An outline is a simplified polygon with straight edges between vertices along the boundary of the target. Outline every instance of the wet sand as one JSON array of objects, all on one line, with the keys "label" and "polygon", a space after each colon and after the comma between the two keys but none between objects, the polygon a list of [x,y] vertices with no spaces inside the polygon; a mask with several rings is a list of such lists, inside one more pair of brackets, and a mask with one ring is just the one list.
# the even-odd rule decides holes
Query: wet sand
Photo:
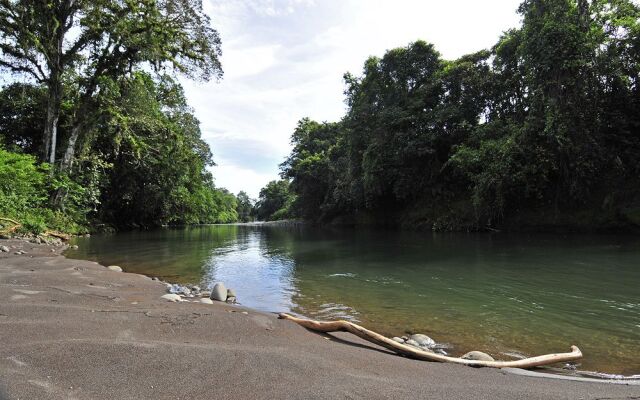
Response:
[{"label": "wet sand", "polygon": [[[412,360],[398,356],[347,334],[323,335],[310,332],[288,321],[278,320],[276,316],[225,304],[170,303],[159,298],[166,293],[164,284],[141,275],[110,271],[94,262],[67,259],[59,254],[61,249],[14,240],[0,240],[0,245],[13,247],[9,253],[0,253],[0,399],[204,399],[208,398],[261,399],[353,398],[506,399],[563,399],[640,398],[640,386],[555,379],[541,376],[525,376],[503,370],[474,368]],[[14,255],[22,248],[27,254]]]}]

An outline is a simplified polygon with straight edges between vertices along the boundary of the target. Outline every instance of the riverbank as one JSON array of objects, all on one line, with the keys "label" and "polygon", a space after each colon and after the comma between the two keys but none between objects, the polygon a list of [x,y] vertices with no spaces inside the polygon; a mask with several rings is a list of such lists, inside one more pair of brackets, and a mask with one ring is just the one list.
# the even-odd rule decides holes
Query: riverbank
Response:
[{"label": "riverbank", "polygon": [[36,398],[45,399],[211,398],[476,398],[509,399],[517,398],[564,399],[639,396],[640,387],[605,383],[582,382],[523,376],[504,371],[416,361],[397,356],[346,334],[331,336],[314,334],[290,322],[278,320],[276,316],[225,304],[170,303],[160,299],[166,292],[165,285],[142,275],[111,271],[93,262],[67,259],[59,254],[63,247],[0,239],[0,243],[12,251],[0,253],[0,363],[0,399]]}]

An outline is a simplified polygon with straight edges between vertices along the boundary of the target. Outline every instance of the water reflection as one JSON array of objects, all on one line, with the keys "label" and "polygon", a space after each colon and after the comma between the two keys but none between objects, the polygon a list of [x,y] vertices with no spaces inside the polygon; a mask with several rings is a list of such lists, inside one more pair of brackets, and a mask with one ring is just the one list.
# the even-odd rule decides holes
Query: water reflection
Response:
[{"label": "water reflection", "polygon": [[81,249],[69,255],[122,266],[126,270],[160,277],[168,281],[209,286],[218,280],[235,289],[242,304],[265,311],[290,311],[321,319],[345,318],[361,322],[388,335],[399,335],[406,331],[427,333],[438,341],[451,343],[456,350],[478,349],[505,358],[509,354],[532,354],[567,350],[571,343],[580,346],[586,356],[582,368],[621,373],[640,373],[640,267],[640,240],[636,237],[572,235],[502,235],[426,234],[374,231],[301,229],[229,225],[126,233],[78,240]]}]

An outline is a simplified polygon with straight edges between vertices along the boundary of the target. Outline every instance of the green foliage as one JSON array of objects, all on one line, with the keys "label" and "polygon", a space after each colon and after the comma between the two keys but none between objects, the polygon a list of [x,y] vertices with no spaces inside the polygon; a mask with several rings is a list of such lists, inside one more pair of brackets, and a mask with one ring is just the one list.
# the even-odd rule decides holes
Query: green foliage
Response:
[{"label": "green foliage", "polygon": [[258,220],[265,221],[281,220],[293,217],[292,207],[296,197],[290,192],[290,183],[286,180],[270,181],[259,193],[259,198],[256,204],[256,215]]},{"label": "green foliage", "polygon": [[[49,164],[39,164],[33,156],[9,152],[0,148],[0,216],[15,219],[22,224],[22,231],[28,233],[41,233],[49,229],[75,233],[84,232],[86,221],[77,205],[82,202],[79,196],[82,192],[76,185],[57,177],[52,186],[49,179],[50,169]],[[58,187],[65,184],[70,186],[74,195],[70,199],[65,205],[69,210],[68,214],[49,209],[49,194]]]},{"label": "green foliage", "polygon": [[102,192],[100,219],[118,226],[154,226],[164,224],[189,224],[223,222],[232,222],[237,220],[235,196],[215,187],[212,176],[205,168],[212,163],[209,147],[202,139],[198,122],[187,105],[182,89],[177,82],[166,76],[154,81],[149,74],[138,73],[110,89],[114,92],[104,100],[103,113],[103,125],[96,133],[96,144],[103,152],[106,162],[112,165]]},{"label": "green foliage", "polygon": [[[567,223],[574,214],[577,227],[637,225],[626,210],[637,209],[640,199],[640,9],[633,1],[527,0],[520,5],[523,27],[506,32],[492,49],[470,54],[453,61],[443,60],[432,45],[419,41],[387,52],[382,58],[372,57],[365,62],[362,77],[345,74],[347,113],[340,122],[331,124],[302,119],[292,136],[293,151],[282,165],[282,176],[291,180],[291,189],[296,195],[294,212],[312,221],[375,221],[380,224],[429,226],[436,230],[481,229],[487,226],[509,226],[545,220],[544,226]],[[594,215],[590,221],[584,221],[584,215]]]},{"label": "green foliage", "polygon": [[254,201],[250,198],[246,192],[240,191],[236,197],[237,203],[236,211],[238,215],[238,220],[242,222],[248,222],[253,220],[255,211],[254,210]]}]

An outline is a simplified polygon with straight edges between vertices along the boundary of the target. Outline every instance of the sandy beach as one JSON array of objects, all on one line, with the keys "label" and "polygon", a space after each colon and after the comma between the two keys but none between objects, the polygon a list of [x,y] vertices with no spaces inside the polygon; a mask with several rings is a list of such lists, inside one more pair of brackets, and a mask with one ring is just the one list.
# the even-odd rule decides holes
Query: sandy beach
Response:
[{"label": "sandy beach", "polygon": [[[640,399],[640,385],[553,379],[541,376],[526,376],[510,371],[416,361],[398,356],[347,334],[320,335],[272,315],[221,303],[210,305],[192,302],[170,303],[160,298],[167,292],[164,284],[142,275],[111,271],[95,262],[67,259],[59,253],[64,248],[15,240],[0,240],[0,245],[9,247],[11,251],[0,253],[0,399],[196,399],[217,398],[240,399],[308,399],[312,398],[367,399],[389,398],[474,399]],[[549,351],[568,351],[568,347]]]}]

